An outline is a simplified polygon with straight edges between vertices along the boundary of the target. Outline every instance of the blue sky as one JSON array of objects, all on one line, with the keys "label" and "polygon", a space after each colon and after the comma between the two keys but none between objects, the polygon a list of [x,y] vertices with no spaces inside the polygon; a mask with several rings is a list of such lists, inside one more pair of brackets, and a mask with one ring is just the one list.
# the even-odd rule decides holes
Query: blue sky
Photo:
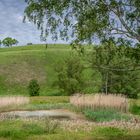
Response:
[{"label": "blue sky", "polygon": [[[35,44],[42,43],[44,43],[40,41],[40,31],[38,31],[36,27],[31,23],[29,22],[23,23],[24,10],[26,6],[26,3],[23,1],[25,0],[0,0],[0,40],[1,40],[6,37],[11,37],[15,38],[19,41],[19,45],[24,45],[28,43],[29,42],[31,42]],[[56,42],[52,41],[50,37],[48,37],[48,43],[66,43],[60,40],[59,40]]]}]

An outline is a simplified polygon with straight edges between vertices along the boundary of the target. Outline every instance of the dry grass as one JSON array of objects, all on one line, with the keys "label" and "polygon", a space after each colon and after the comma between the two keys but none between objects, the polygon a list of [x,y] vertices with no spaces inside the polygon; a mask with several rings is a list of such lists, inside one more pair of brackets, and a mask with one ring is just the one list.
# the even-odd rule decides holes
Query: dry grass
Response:
[{"label": "dry grass", "polygon": [[20,84],[19,83],[23,85],[23,84],[27,84],[31,79],[36,79],[40,82],[45,82],[46,78],[46,73],[44,69],[45,69],[44,67],[36,66],[34,65],[36,64],[31,65],[30,63],[26,62],[25,63],[24,61],[19,63],[19,62],[15,64],[13,63],[14,64],[1,65],[0,68],[0,75],[4,76],[6,77],[6,81],[9,83],[16,83]]},{"label": "dry grass", "polygon": [[19,97],[15,96],[17,97],[0,97],[0,108],[10,106],[14,106],[12,105],[17,106],[29,103],[29,98],[28,97],[24,97],[18,96]]},{"label": "dry grass", "polygon": [[70,98],[70,103],[78,107],[87,107],[95,109],[98,108],[109,108],[116,109],[120,111],[127,112],[128,110],[128,100],[125,96],[121,95],[108,94],[108,95],[103,94],[87,95],[75,94],[77,95],[75,95],[71,97]]},{"label": "dry grass", "polygon": [[140,128],[140,122],[136,123],[136,122],[132,120],[128,122],[124,121],[115,121],[115,120],[108,122],[93,122],[85,120],[60,120],[59,123],[60,123],[60,127],[62,127],[62,129],[70,131],[76,131],[76,132],[80,130],[87,132],[88,130],[88,132],[93,130],[94,129],[98,127],[112,127],[124,129],[135,130],[139,130]]}]

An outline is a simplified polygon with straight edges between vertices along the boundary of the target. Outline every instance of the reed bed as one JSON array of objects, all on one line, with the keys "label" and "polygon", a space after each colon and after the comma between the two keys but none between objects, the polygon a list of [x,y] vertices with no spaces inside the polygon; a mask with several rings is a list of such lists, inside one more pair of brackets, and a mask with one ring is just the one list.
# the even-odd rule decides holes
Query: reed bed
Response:
[{"label": "reed bed", "polygon": [[0,108],[10,106],[20,106],[18,105],[28,104],[29,102],[29,98],[27,97],[18,96],[14,97],[8,97],[10,96],[6,97],[0,97]]},{"label": "reed bed", "polygon": [[87,107],[92,109],[105,108],[115,109],[119,111],[127,112],[128,110],[128,100],[125,96],[121,95],[109,94],[103,94],[87,95],[77,94],[70,97],[70,103],[78,107],[79,108]]}]

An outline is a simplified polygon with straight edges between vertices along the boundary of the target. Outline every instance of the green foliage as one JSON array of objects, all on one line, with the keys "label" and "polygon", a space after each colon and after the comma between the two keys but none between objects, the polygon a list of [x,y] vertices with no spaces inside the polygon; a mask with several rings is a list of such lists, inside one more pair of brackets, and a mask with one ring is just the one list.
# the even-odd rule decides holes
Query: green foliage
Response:
[{"label": "green foliage", "polygon": [[59,87],[59,88],[63,89],[67,94],[68,95],[75,94],[73,93],[79,92],[81,91],[83,86],[84,82],[82,78],[82,73],[84,69],[83,65],[80,59],[81,58],[75,55],[71,55],[69,58],[65,59],[64,63],[63,64],[59,64],[59,66],[57,66],[56,70],[58,74],[57,73],[58,79],[57,83]]},{"label": "green foliage", "polygon": [[[57,74],[59,74],[55,71],[55,67],[59,67],[58,68],[64,64],[64,59],[68,59],[70,51],[70,45],[55,44],[57,45],[49,45],[47,50],[45,49],[45,45],[38,45],[18,47],[8,48],[1,48],[0,51],[0,95],[28,95],[28,89],[27,89],[29,78],[35,78],[40,81],[40,96],[62,95],[66,95],[66,92],[62,91],[58,87],[58,85],[52,86],[54,82],[58,79]],[[95,54],[96,53],[92,54],[92,49],[95,50],[95,47],[91,45],[90,48],[85,44],[85,56],[83,62],[84,67],[88,67],[82,72],[81,76],[84,81],[84,86],[82,86],[82,93],[97,93],[103,88],[102,77],[101,72],[98,71],[97,68],[89,68],[89,59],[91,63],[90,54],[94,59]],[[111,86],[116,88],[111,89],[112,93],[118,93],[118,91],[128,94],[136,95],[140,93],[139,90],[140,79],[139,81],[140,71],[133,71],[116,73],[114,71],[112,76],[114,85]],[[116,60],[114,54],[115,65],[105,66],[108,68],[118,68],[129,69],[134,69],[133,64],[134,60],[128,59],[129,63],[125,63],[124,64],[125,60],[121,61],[122,55],[119,59],[119,55]],[[139,52],[137,48],[133,48],[132,50],[126,51],[126,54],[134,54],[131,51],[135,52],[138,56]],[[102,72],[107,72],[103,68]],[[118,86],[114,84],[118,82]],[[130,65],[128,64],[132,65],[130,67],[126,67]],[[83,59],[83,56],[80,57]],[[126,90],[123,89],[128,89]]]},{"label": "green foliage", "polygon": [[[90,1],[86,1],[62,0],[60,5],[60,1],[47,1],[41,0],[37,1],[33,0],[26,0],[28,5],[25,11],[25,18],[27,18],[35,24],[42,31],[41,35],[46,38],[51,32],[53,39],[58,39],[59,34],[62,39],[67,39],[71,36],[72,37],[76,37],[76,41],[87,41],[92,42],[95,38],[93,37],[97,37],[102,40],[107,39],[113,36],[119,40],[118,36],[121,36],[121,40],[133,40],[136,44],[136,40],[140,43],[140,33],[139,22],[140,8],[139,10],[140,5],[139,0],[129,0],[125,1],[125,0],[120,1],[116,0]],[[45,23],[48,26],[44,26]],[[43,20],[45,17],[45,21]],[[58,31],[59,28],[59,33]]]},{"label": "green foliage", "polygon": [[13,44],[13,45],[17,45],[19,42],[15,39],[12,40]]},{"label": "green foliage", "polygon": [[2,44],[2,43],[1,39],[0,42],[0,48]]},{"label": "green foliage", "polygon": [[102,85],[100,91],[106,93],[118,93],[123,94],[131,98],[137,98],[139,91],[140,93],[139,84],[139,80],[138,76],[140,75],[139,66],[137,60],[131,55],[136,51],[135,48],[130,47],[122,45],[120,46],[116,46],[114,42],[111,39],[110,42],[106,42],[101,46],[96,46],[95,49],[94,55],[92,55],[92,63],[93,69],[96,69],[102,76]]},{"label": "green foliage", "polygon": [[[99,50],[97,54],[100,60],[97,66],[101,73],[103,82],[102,84],[101,91],[108,93],[108,92],[125,94],[129,97],[133,98],[137,98],[137,94],[140,92],[138,87],[139,83],[139,78],[135,77],[138,75],[140,55],[139,53],[140,33],[139,23],[140,23],[139,17],[140,13],[140,5],[139,0],[127,0],[127,2],[124,0],[120,1],[116,0],[88,1],[77,1],[69,0],[71,1],[63,0],[61,4],[57,1],[46,1],[42,0],[38,1],[32,0],[26,0],[28,5],[25,11],[25,18],[27,18],[35,24],[41,31],[41,36],[45,38],[51,33],[53,39],[57,40],[59,35],[63,39],[69,40],[69,37],[75,38],[73,43],[75,47],[79,47],[81,43],[86,42],[93,43],[96,37],[100,39],[101,43],[108,42],[109,44],[103,49],[104,53],[101,54]],[[70,79],[70,84],[73,88],[71,92],[77,88],[74,85],[78,82],[74,79]],[[113,47],[113,49],[109,47],[110,43],[110,39],[119,48]],[[135,44],[136,48],[122,48],[122,44],[126,47],[130,46]],[[67,81],[66,77],[64,76],[65,81]],[[65,89],[68,88],[65,84]],[[46,20],[44,22],[44,16]],[[44,26],[45,23],[48,26]],[[100,67],[100,63],[103,64]],[[134,62],[136,60],[137,64]]]},{"label": "green foliage", "polygon": [[55,64],[60,61],[66,59],[70,51],[70,49],[69,45],[65,45],[57,44],[55,45],[49,45],[47,50],[45,49],[45,45],[39,45],[27,46],[8,48],[1,48],[0,51],[0,95],[28,95],[28,88],[27,90],[28,83],[30,79],[35,77],[39,81],[40,87],[40,95],[43,96],[63,95],[67,94],[63,92],[57,87],[52,86],[53,84],[57,79],[57,73],[55,70]]},{"label": "green foliage", "polygon": [[125,121],[130,119],[130,117],[126,115],[124,115],[114,110],[108,109],[95,109],[97,110],[90,109],[86,109],[82,111],[86,117],[87,119],[98,122],[105,122],[115,120],[119,121],[121,120],[125,120]]},{"label": "green foliage", "polygon": [[33,79],[34,80],[31,80],[28,86],[30,96],[39,96],[39,93],[40,87],[37,80]]},{"label": "green foliage", "polygon": [[140,115],[140,106],[135,103],[133,103],[130,107],[130,109],[129,109],[131,113],[136,115]]},{"label": "green foliage", "polygon": [[15,39],[10,38],[12,37],[8,37],[6,38],[2,41],[2,44],[7,47],[9,47],[13,45],[17,45],[18,43],[19,42]]},{"label": "green foliage", "polygon": [[47,118],[46,117],[44,124],[45,122],[45,128],[44,128],[46,133],[49,134],[53,134],[57,132],[55,131],[59,128],[59,124],[58,121],[53,121]]}]

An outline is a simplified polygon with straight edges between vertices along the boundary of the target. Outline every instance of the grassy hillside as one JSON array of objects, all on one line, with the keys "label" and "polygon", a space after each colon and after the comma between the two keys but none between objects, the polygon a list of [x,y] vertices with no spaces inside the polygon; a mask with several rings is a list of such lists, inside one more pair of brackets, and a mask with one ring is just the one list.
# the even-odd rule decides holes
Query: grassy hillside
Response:
[{"label": "grassy hillside", "polygon": [[[19,47],[7,48],[1,48],[0,51],[0,95],[28,95],[27,86],[30,80],[32,79],[36,79],[38,80],[41,87],[41,95],[60,95],[63,93],[55,86],[53,86],[57,78],[55,70],[55,67],[59,64],[61,64],[61,61],[65,58],[69,56],[72,51],[70,47],[71,46],[58,44],[59,45],[49,45],[47,50],[44,45],[36,45]],[[93,87],[93,83],[87,84],[90,85],[87,90],[87,92],[94,92],[98,91],[98,87],[94,86]],[[87,81],[87,82],[91,82],[90,81],[92,74],[91,70],[86,70],[85,73],[85,77]],[[98,77],[97,75],[97,79],[98,81]]]}]

